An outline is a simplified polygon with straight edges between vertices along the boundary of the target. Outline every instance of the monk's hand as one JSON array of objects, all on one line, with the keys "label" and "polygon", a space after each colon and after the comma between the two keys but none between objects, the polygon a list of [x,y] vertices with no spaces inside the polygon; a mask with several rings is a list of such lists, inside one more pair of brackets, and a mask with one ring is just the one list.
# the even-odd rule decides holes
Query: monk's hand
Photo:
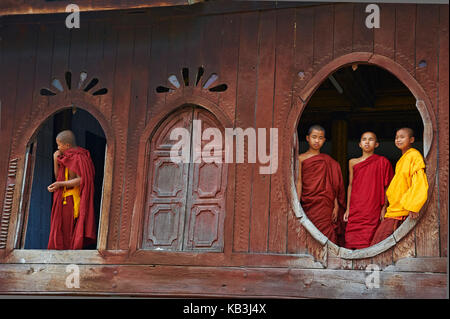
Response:
[{"label": "monk's hand", "polygon": [[380,217],[380,221],[381,221],[383,220],[386,213],[386,206],[383,206],[381,210]]},{"label": "monk's hand", "polygon": [[343,219],[344,222],[348,222],[349,211],[347,209],[344,214]]},{"label": "monk's hand", "polygon": [[59,157],[58,156],[62,155],[61,151],[60,150],[56,150],[53,155],[54,160],[55,160]]},{"label": "monk's hand", "polygon": [[417,219],[419,217],[419,213],[417,212],[418,213],[410,211],[409,214],[410,215],[412,219]]},{"label": "monk's hand", "polygon": [[48,186],[48,190],[49,192],[53,192],[57,190],[57,189],[61,187],[61,186],[60,182],[56,182],[52,183],[52,184]]},{"label": "monk's hand", "polygon": [[336,223],[337,221],[338,213],[338,209],[335,208],[332,213],[332,223]]}]

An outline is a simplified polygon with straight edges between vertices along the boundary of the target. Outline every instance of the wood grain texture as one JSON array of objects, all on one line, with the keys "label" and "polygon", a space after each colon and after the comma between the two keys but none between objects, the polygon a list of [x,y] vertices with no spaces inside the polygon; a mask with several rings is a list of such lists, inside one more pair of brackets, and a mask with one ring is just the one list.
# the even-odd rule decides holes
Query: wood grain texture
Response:
[{"label": "wood grain texture", "polygon": [[[280,142],[278,144],[278,159],[279,163],[285,161],[286,164],[290,163],[290,154],[281,154],[282,147],[280,147],[282,143],[291,143],[292,136],[284,136],[285,119],[292,104],[292,100],[294,55],[293,44],[295,40],[294,25],[295,27],[295,12],[292,10],[279,10],[277,13],[276,24],[276,60],[275,83],[274,110],[274,122],[273,127],[279,130],[278,137]],[[279,165],[277,171],[271,175],[271,186],[270,203],[268,248],[270,252],[285,253],[287,248],[287,215],[291,212],[288,206],[288,200],[285,193],[283,174],[282,170]]]},{"label": "wood grain texture", "polygon": [[[270,129],[273,125],[273,108],[274,86],[275,58],[275,20],[275,12],[260,13],[258,39],[257,78],[257,87],[255,107],[255,129],[265,129],[266,134],[264,144],[264,154],[269,154],[270,150]],[[260,168],[268,164],[261,164],[258,160],[254,166],[252,180],[253,180],[252,205],[250,220],[250,252],[266,252],[268,243],[268,221],[270,202],[270,196],[271,175],[263,174],[260,173]],[[258,136],[259,140],[263,136]]]},{"label": "wood grain texture", "polygon": [[[255,119],[256,88],[257,82],[256,64],[258,51],[258,25],[259,15],[255,12],[241,15],[240,44],[238,78],[238,85],[236,111],[236,127],[244,130],[250,127],[254,127]],[[234,234],[233,247],[235,251],[245,252],[249,250],[250,216],[252,209],[251,203],[252,189],[252,180],[254,165],[248,162],[249,151],[248,150],[248,140],[246,139],[243,152],[244,156],[244,163],[238,163],[236,166],[236,192]],[[236,146],[234,153],[237,154]]]},{"label": "wood grain texture", "polygon": [[138,265],[134,266],[110,265],[92,265],[80,266],[80,288],[68,289],[65,284],[67,276],[65,265],[45,264],[36,264],[32,265],[0,265],[0,290],[4,293],[37,293],[45,291],[47,293],[66,293],[82,295],[88,293],[145,295],[150,296],[166,295],[177,296],[267,296],[267,292],[276,297],[341,298],[446,298],[446,275],[441,273],[380,272],[380,287],[372,290],[366,286],[367,273],[363,271],[335,270],[317,270],[266,268],[249,268],[245,269],[220,267],[216,268],[203,267],[159,266]]},{"label": "wood grain texture", "polygon": [[449,80],[448,76],[449,72],[449,36],[448,25],[449,21],[448,12],[448,6],[442,5],[439,9],[440,16],[439,20],[440,24],[439,29],[439,65],[438,72],[439,76],[438,91],[439,93],[438,108],[439,153],[439,173],[438,177],[439,183],[439,210],[440,256],[448,257],[448,220],[449,208],[448,204],[449,188],[448,182],[449,176],[449,136],[447,133],[449,130],[449,100],[448,96],[449,92]]}]

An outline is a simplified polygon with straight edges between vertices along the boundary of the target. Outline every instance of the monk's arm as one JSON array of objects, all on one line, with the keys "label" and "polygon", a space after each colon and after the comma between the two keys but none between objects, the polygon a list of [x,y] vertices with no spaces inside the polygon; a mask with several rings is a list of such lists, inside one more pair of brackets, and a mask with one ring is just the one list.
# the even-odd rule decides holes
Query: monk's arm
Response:
[{"label": "monk's arm", "polygon": [[344,221],[348,221],[348,217],[350,204],[351,194],[352,189],[353,173],[353,169],[354,163],[352,159],[349,162],[349,183],[348,187],[347,200],[346,211],[344,215]]},{"label": "monk's arm", "polygon": [[81,181],[81,177],[77,176],[75,178],[65,181],[60,181],[59,183],[59,187],[73,188],[74,187],[79,186]]}]

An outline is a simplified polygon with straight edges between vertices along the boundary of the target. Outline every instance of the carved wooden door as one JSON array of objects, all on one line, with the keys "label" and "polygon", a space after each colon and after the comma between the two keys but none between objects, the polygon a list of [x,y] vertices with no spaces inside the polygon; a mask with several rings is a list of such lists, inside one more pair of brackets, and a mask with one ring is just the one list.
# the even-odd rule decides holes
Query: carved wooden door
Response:
[{"label": "carved wooden door", "polygon": [[[203,134],[206,128],[219,128],[223,136],[223,129],[213,115],[207,111],[199,108],[189,107],[175,114],[163,123],[151,140],[148,173],[148,186],[145,216],[143,248],[157,250],[186,251],[221,251],[223,247],[223,229],[225,210],[226,168],[224,162],[224,152],[219,153],[223,163],[216,163],[211,160],[211,156],[204,161],[199,156],[204,146],[211,141],[203,141],[199,138],[200,143],[196,144],[195,139]],[[190,133],[191,141],[189,151],[189,163],[174,163],[170,157],[170,150],[177,140],[170,140],[170,132],[176,128],[184,128]],[[195,129],[201,127],[199,131]]]}]

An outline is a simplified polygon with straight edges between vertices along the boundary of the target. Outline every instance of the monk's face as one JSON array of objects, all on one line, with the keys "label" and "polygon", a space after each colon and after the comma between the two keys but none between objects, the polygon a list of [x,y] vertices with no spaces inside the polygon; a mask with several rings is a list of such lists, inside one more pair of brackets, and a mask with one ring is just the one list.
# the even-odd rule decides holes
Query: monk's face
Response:
[{"label": "monk's face", "polygon": [[67,149],[71,148],[71,145],[66,143],[61,142],[59,139],[56,139],[57,147],[58,145],[58,150],[62,153],[64,153]]},{"label": "monk's face", "polygon": [[406,150],[410,148],[412,143],[414,143],[414,137],[410,136],[410,134],[408,131],[408,130],[401,129],[397,131],[395,139],[395,143],[396,147],[403,151],[404,150]]},{"label": "monk's face", "polygon": [[325,142],[325,132],[319,130],[313,129],[311,133],[305,137],[309,145],[309,147],[315,150],[320,150],[323,145]]},{"label": "monk's face", "polygon": [[370,132],[365,132],[361,137],[361,139],[359,145],[361,149],[365,152],[372,152],[376,149],[375,148],[379,146],[379,144],[377,141],[376,135],[374,133]]}]

